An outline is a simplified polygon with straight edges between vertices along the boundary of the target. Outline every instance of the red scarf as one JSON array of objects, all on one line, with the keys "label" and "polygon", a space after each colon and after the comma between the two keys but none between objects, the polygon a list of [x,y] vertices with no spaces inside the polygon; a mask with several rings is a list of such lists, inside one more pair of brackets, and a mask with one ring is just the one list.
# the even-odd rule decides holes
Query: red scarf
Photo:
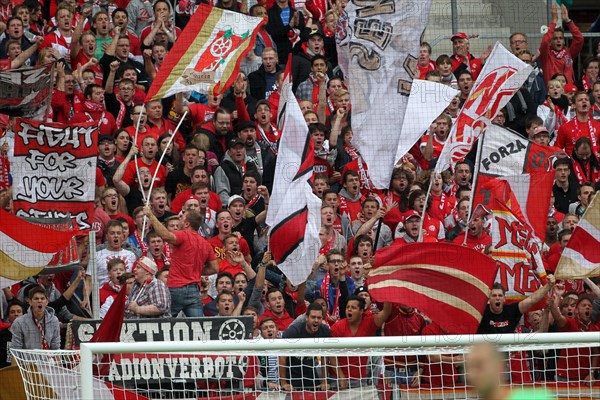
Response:
[{"label": "red scarf", "polygon": [[[598,145],[596,136],[596,132],[591,123],[592,119],[588,117],[588,121],[587,121],[590,138],[590,139],[592,143],[592,151],[597,151]],[[576,116],[574,119],[575,130],[578,134],[577,138],[573,136],[573,144],[575,144],[576,140],[580,137],[582,136],[581,133],[579,125],[578,117]]]},{"label": "red scarf", "polygon": [[312,92],[312,99],[313,109],[317,109],[319,101],[320,86],[320,82],[313,77],[312,72],[309,76],[310,81],[312,84],[313,89]]},{"label": "red scarf", "polygon": [[7,189],[10,187],[9,178],[10,168],[10,164],[7,155],[0,155],[0,189]]},{"label": "red scarf", "polygon": [[270,133],[265,132],[259,124],[257,124],[257,127],[259,135],[259,140],[264,141],[267,146],[276,157],[278,153],[278,147],[277,143],[280,138],[280,133],[276,126],[270,123],[271,129]]},{"label": "red scarf", "polygon": [[[329,273],[326,273],[321,286],[320,291],[320,295],[324,298],[327,304],[329,308],[329,291],[331,283],[331,278]],[[330,315],[336,317],[337,320],[339,320],[339,304],[340,290],[338,285],[335,296],[333,308],[333,313],[331,309],[328,312],[328,319]]]},{"label": "red scarf", "polygon": [[[134,233],[134,237],[135,237],[142,252],[143,257],[148,255],[148,248],[147,244],[143,241],[142,241],[137,229],[136,229]],[[165,263],[170,263],[170,253],[171,255],[170,245],[166,242],[163,247],[162,252],[164,259]]]},{"label": "red scarf", "polygon": [[[582,77],[582,86],[584,91],[589,92],[592,88],[593,81],[591,85],[590,82],[586,75],[584,74]],[[598,77],[595,78],[594,82],[598,80]]]},{"label": "red scarf", "polygon": [[[554,109],[555,115],[555,132],[556,130],[557,132],[560,127],[561,126],[569,121],[564,114],[561,108],[556,105],[555,106],[555,111]],[[548,103],[546,99],[543,104],[549,108]]]},{"label": "red scarf", "polygon": [[251,200],[246,203],[246,209],[249,209],[259,200],[260,196],[259,194],[256,194]]},{"label": "red scarf", "polygon": [[93,114],[103,113],[105,110],[104,104],[92,101],[93,100],[85,99],[82,104],[81,106],[81,110],[88,113]]},{"label": "red scarf", "polygon": [[335,243],[335,234],[333,234],[333,237],[326,242],[324,246],[320,249],[319,254],[322,255],[327,255],[332,248],[334,243]]},{"label": "red scarf", "polygon": [[125,116],[127,106],[126,105],[118,96],[115,96],[120,105],[119,111],[116,119],[115,120],[118,129],[121,129]]},{"label": "red scarf", "polygon": [[45,316],[43,317],[41,321],[37,321],[32,312],[32,317],[40,333],[41,339],[42,350],[49,350],[49,345],[46,338],[45,333],[45,329],[46,325],[45,320]]},{"label": "red scarf", "polygon": [[344,149],[346,153],[350,156],[351,160],[355,160],[359,158],[358,150],[357,150],[355,146],[351,144],[349,145],[344,144]]},{"label": "red scarf", "polygon": [[273,44],[273,42],[269,34],[261,29],[261,30],[258,31],[258,36],[260,36],[265,44],[265,47],[274,47]]}]

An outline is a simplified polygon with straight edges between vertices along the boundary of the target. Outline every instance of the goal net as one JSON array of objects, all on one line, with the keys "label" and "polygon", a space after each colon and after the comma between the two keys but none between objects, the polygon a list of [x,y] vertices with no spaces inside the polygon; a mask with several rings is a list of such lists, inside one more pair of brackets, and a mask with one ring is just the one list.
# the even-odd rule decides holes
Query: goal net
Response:
[{"label": "goal net", "polygon": [[[416,338],[392,337],[307,340],[265,340],[226,342],[184,342],[106,343],[83,344],[80,351],[11,350],[22,374],[28,399],[282,399],[455,399],[478,398],[476,389],[470,385],[472,379],[483,380],[487,370],[485,365],[464,366],[472,345],[487,338],[430,336]],[[504,371],[497,377],[509,390],[522,390],[546,395],[538,398],[600,399],[600,383],[591,368],[600,341],[597,333],[585,334],[502,335],[494,338]]]}]

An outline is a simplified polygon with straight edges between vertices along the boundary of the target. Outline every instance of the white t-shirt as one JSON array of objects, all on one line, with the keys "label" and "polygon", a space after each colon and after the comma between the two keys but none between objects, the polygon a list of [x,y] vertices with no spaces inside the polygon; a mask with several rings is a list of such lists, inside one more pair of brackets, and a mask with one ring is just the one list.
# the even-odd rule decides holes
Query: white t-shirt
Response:
[{"label": "white t-shirt", "polygon": [[115,258],[118,258],[124,261],[126,269],[126,272],[131,272],[134,264],[136,260],[136,257],[134,253],[128,250],[122,249],[117,252],[106,249],[104,249],[97,252],[96,251],[97,274],[98,283],[100,287],[105,284],[109,280],[108,275],[107,265],[109,261]]}]

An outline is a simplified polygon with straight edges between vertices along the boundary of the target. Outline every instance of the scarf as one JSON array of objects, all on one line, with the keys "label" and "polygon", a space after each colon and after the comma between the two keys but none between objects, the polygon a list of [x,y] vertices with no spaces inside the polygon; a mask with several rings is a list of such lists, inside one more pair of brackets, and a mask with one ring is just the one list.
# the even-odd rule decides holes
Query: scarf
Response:
[{"label": "scarf", "polygon": [[42,350],[49,350],[49,345],[46,338],[45,333],[45,329],[46,325],[45,320],[45,314],[41,321],[37,321],[32,312],[32,318],[38,329],[41,337],[41,340]]},{"label": "scarf", "polygon": [[[148,248],[147,244],[143,241],[142,241],[137,229],[136,229],[134,233],[134,236],[142,252],[143,257],[148,255]],[[165,243],[162,250],[162,254],[166,265],[167,264],[168,264],[170,260],[171,252],[169,243]]]},{"label": "scarf", "polygon": [[[561,98],[557,99],[552,99],[552,101],[555,106],[555,111],[554,109],[555,117],[555,131],[559,131],[557,130],[564,124],[568,122],[569,122],[567,118],[564,113],[565,110],[567,110],[560,106],[563,102],[562,95]],[[543,104],[544,106],[549,107],[548,102],[546,99]],[[567,104],[567,109],[568,107],[568,102]]]},{"label": "scarf", "polygon": [[[320,290],[320,294],[325,300],[329,307],[329,292],[331,284],[331,278],[329,273],[326,273],[321,286]],[[339,286],[336,290],[333,308],[333,313],[331,309],[328,312],[328,320],[330,316],[334,316],[339,321],[339,303],[340,291]]]},{"label": "scarf", "polygon": [[313,109],[317,109],[319,101],[320,87],[320,81],[316,80],[312,73],[309,75],[309,79],[312,84],[312,101]]},{"label": "scarf", "polygon": [[7,189],[10,187],[9,178],[10,168],[10,164],[8,158],[8,156],[4,154],[0,154],[0,189]]},{"label": "scarf", "polygon": [[352,144],[348,145],[344,144],[344,149],[346,153],[350,156],[351,160],[355,160],[359,158],[361,156],[359,156],[357,148],[353,145]]},{"label": "scarf", "polygon": [[328,239],[324,246],[320,249],[319,254],[323,255],[327,255],[332,248],[335,242],[335,234],[334,232],[331,239]]},{"label": "scarf", "polygon": [[[278,153],[278,144],[277,142],[279,138],[279,132],[277,128],[272,124],[270,124],[272,132],[275,132],[275,134],[271,133],[270,135],[263,130],[261,126],[257,124],[258,131],[260,136],[259,140],[263,141],[264,143],[276,157]],[[270,137],[275,137],[272,141]]]},{"label": "scarf", "polygon": [[273,42],[269,34],[261,29],[261,30],[258,31],[258,36],[262,39],[265,44],[265,47],[273,47]]},{"label": "scarf", "polygon": [[123,101],[117,96],[115,96],[120,105],[118,114],[116,119],[115,120],[118,129],[121,129],[125,116],[127,107]]},{"label": "scarf", "polygon": [[568,54],[567,49],[566,47],[563,47],[563,49],[559,51],[558,51],[551,49],[550,48],[550,52],[554,58],[559,59],[565,58]]},{"label": "scarf", "polygon": [[258,195],[257,193],[251,200],[246,203],[246,209],[250,209],[254,204],[256,204],[260,197],[259,193]]},{"label": "scarf", "polygon": [[[596,150],[598,145],[596,136],[596,132],[591,123],[592,119],[588,117],[588,121],[587,121],[589,133],[592,145],[592,152]],[[577,137],[573,137],[572,139],[574,145],[578,138],[582,136],[581,133],[579,125],[578,117],[577,116],[572,120],[574,120],[575,130],[578,135]]]},{"label": "scarf", "polygon": [[582,83],[582,87],[584,91],[589,92],[592,88],[592,84],[596,81],[598,80],[598,76],[593,82],[590,83],[590,82],[586,75],[584,74],[581,81]]},{"label": "scarf", "polygon": [[92,101],[93,100],[85,99],[81,105],[83,113],[84,112],[88,112],[86,113],[94,114],[103,113],[105,109],[104,104]]}]

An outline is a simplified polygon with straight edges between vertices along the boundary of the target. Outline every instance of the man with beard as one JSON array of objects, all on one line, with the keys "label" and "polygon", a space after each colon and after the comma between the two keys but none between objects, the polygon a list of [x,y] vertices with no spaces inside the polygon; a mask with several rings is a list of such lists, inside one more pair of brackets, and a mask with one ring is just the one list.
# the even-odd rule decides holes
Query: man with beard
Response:
[{"label": "man with beard", "polygon": [[74,114],[74,115],[68,122],[75,124],[79,122],[93,122],[99,124],[99,135],[114,135],[117,129],[117,126],[114,117],[106,109],[104,104],[105,96],[105,92],[100,85],[92,84],[87,86],[84,92],[84,100],[81,106],[81,111]]},{"label": "man with beard", "polygon": [[216,190],[221,200],[223,207],[227,206],[230,196],[235,195],[241,195],[242,189],[243,176],[248,171],[256,171],[256,166],[246,157],[245,144],[238,138],[229,140],[227,153],[213,175]]},{"label": "man with beard", "polygon": [[[562,381],[590,381],[594,380],[594,371],[599,367],[598,348],[587,348],[565,349],[561,350],[557,365],[557,380]],[[593,299],[587,294],[583,294],[578,299],[574,316],[570,317],[562,315],[555,302],[550,303],[551,312],[556,322],[556,326],[563,332],[596,332],[600,331],[600,326],[591,322],[592,308]]]},{"label": "man with beard", "polygon": [[[198,183],[202,183],[210,188],[210,178],[205,166],[197,166],[192,169],[191,182],[192,186]],[[178,214],[181,210],[183,204],[188,197],[193,194],[194,189],[191,187],[186,189],[176,196],[171,203],[171,211]],[[209,200],[208,207],[214,210],[220,210],[222,207],[221,201],[218,195],[215,192],[209,191]]]},{"label": "man with beard", "polygon": [[217,156],[218,160],[222,160],[226,152],[227,145],[227,141],[233,138],[234,136],[233,132],[230,132],[231,122],[231,114],[226,109],[220,108],[215,111],[211,121],[204,123],[198,131],[207,135],[209,139],[209,146],[208,150],[212,152]]},{"label": "man with beard", "polygon": [[165,187],[168,193],[175,196],[191,186],[192,182],[191,181],[192,171],[194,167],[198,165],[199,159],[199,150],[194,144],[188,144],[182,151],[182,162],[178,168],[167,175]]},{"label": "man with beard", "polygon": [[[246,148],[246,154],[249,161],[255,165],[256,169],[261,176],[263,173],[263,158],[269,155],[256,140],[256,125],[250,121],[246,121],[237,124],[234,129],[237,136],[244,144]],[[272,160],[270,165],[274,165],[275,159],[271,156]]]},{"label": "man with beard", "polygon": [[489,253],[492,242],[491,236],[485,232],[484,228],[485,216],[475,216],[468,222],[467,231],[459,234],[452,242],[461,245],[464,243],[465,234],[467,235],[466,246],[474,250],[487,254]]},{"label": "man with beard", "polygon": [[585,40],[576,24],[569,18],[567,7],[563,4],[561,7],[562,22],[567,26],[572,35],[572,40],[570,48],[567,48],[565,44],[564,31],[562,27],[557,28],[558,14],[558,5],[553,3],[551,12],[552,20],[540,44],[538,61],[541,63],[544,75],[544,81],[547,82],[557,73],[563,73],[567,79],[567,83],[574,83],[573,62],[576,60]]},{"label": "man with beard", "polygon": [[592,144],[592,151],[597,157],[600,156],[600,123],[590,117],[591,104],[587,92],[580,91],[576,93],[574,99],[576,115],[573,119],[559,128],[557,138],[554,145],[560,149],[564,149],[568,156],[572,154],[577,140],[581,137],[585,137],[589,138]]},{"label": "man with beard", "polygon": [[123,249],[123,229],[121,223],[118,221],[111,221],[106,225],[105,235],[107,246],[106,248],[97,252],[95,256],[97,265],[97,278],[100,287],[109,281],[108,270],[107,266],[110,260],[117,258],[121,259],[124,262],[126,271],[131,271],[136,260],[135,254],[128,250]]},{"label": "man with beard", "polygon": [[[279,367],[280,385],[282,389],[287,391],[298,390],[327,390],[326,369],[328,363],[326,359],[321,361],[321,366],[315,357],[299,357],[301,356],[289,357],[281,356],[279,359]],[[318,304],[314,303],[308,306],[306,313],[306,320],[305,324],[293,324],[283,333],[282,338],[287,339],[310,338],[326,338],[331,337],[331,332],[327,324],[323,323],[325,317],[323,308]],[[319,367],[323,371],[318,371]]]},{"label": "man with beard", "polygon": [[547,283],[534,292],[532,295],[521,301],[509,304],[505,304],[505,294],[506,290],[500,283],[496,282],[492,287],[488,303],[477,331],[477,334],[489,334],[510,333],[514,332],[523,314],[545,297],[555,284],[555,279],[553,275],[546,275]]},{"label": "man with beard", "polygon": [[[137,168],[146,167],[149,169],[153,177],[157,169],[158,170],[153,188],[165,186],[166,176],[166,170],[164,166],[158,164],[155,158],[157,154],[158,148],[156,140],[153,137],[149,136],[142,140],[141,156],[137,160]],[[123,175],[123,182],[130,186],[135,183],[137,171],[136,170],[136,163],[129,163],[127,166]]]},{"label": "man with beard", "polygon": [[[216,213],[216,223],[215,227],[217,230],[217,235],[207,240],[211,244],[217,260],[221,260],[225,258],[225,251],[223,246],[223,242],[226,236],[232,233],[233,225],[233,220],[229,210],[223,209]],[[242,237],[240,237],[240,250],[244,255],[244,257],[247,262],[251,262],[252,259],[250,253],[250,249],[247,241]]]}]

